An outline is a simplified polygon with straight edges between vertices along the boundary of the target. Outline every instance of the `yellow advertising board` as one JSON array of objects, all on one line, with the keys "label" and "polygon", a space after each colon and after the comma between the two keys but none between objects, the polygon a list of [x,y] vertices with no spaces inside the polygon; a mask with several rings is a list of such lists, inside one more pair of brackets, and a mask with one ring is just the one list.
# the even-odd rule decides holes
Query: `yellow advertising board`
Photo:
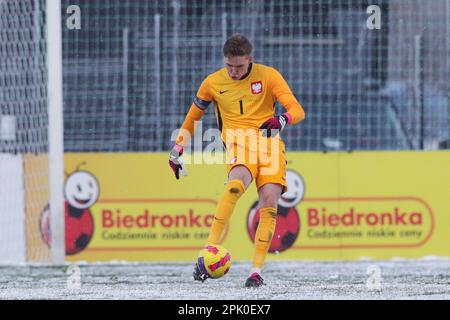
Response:
[{"label": "yellow advertising board", "polygon": [[[450,152],[355,152],[351,153],[288,153],[287,180],[289,190],[279,202],[277,224],[268,260],[318,259],[322,260],[371,258],[386,259],[395,257],[416,258],[427,256],[450,256]],[[205,243],[218,200],[223,192],[226,177],[225,164],[187,164],[189,176],[176,180],[168,165],[168,154],[121,154],[71,153],[65,155],[65,169],[67,176],[65,187],[66,203],[66,242],[67,260],[105,261],[116,260],[139,261],[192,261]],[[235,261],[251,260],[253,253],[253,239],[258,221],[256,188],[253,183],[238,203],[229,225],[221,240],[222,244],[229,249]]]}]

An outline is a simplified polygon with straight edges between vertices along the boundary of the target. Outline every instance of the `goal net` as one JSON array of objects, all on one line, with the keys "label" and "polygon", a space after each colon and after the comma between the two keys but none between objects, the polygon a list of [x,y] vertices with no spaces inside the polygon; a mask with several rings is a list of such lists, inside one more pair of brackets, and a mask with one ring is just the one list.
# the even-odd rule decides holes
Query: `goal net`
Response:
[{"label": "goal net", "polygon": [[50,223],[50,185],[51,173],[49,169],[49,120],[48,111],[49,103],[48,86],[49,80],[47,59],[46,0],[1,0],[0,5],[0,178],[0,263],[49,262],[54,261],[50,247],[52,233]]},{"label": "goal net", "polygon": [[48,148],[47,125],[48,121],[47,110],[46,52],[45,48],[44,1],[13,1],[0,1],[0,63],[1,67],[0,80],[0,99],[1,103],[0,116],[1,131],[0,142],[0,177],[1,181],[0,200],[0,259],[2,263],[42,260],[48,260],[50,256],[49,250],[40,245],[38,222],[40,212],[48,203],[48,175],[47,154]]}]

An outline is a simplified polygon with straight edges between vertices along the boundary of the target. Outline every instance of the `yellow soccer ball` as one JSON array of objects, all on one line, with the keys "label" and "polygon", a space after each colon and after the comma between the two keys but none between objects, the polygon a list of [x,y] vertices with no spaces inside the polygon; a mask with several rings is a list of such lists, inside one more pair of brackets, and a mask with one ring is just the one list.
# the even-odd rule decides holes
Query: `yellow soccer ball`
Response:
[{"label": "yellow soccer ball", "polygon": [[204,274],[211,278],[217,279],[225,275],[229,270],[231,266],[231,254],[227,249],[222,246],[218,245],[207,245],[199,252],[198,259],[198,266],[200,271]]}]

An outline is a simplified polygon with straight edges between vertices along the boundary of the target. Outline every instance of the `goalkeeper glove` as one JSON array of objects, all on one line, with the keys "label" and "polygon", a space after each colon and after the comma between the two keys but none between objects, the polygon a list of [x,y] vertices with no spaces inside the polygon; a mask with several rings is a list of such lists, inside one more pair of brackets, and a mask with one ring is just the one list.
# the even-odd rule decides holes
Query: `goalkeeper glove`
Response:
[{"label": "goalkeeper glove", "polygon": [[[272,136],[275,136],[284,129],[285,126],[288,122],[288,118],[287,116],[283,114],[283,115],[273,117],[268,120],[261,125],[259,129],[262,130],[262,135],[265,137],[271,137],[273,133],[275,134]],[[276,130],[277,131],[273,132],[272,131],[272,130]]]},{"label": "goalkeeper glove", "polygon": [[179,146],[180,145],[175,145],[171,151],[169,155],[169,164],[171,168],[174,172],[176,179],[180,179],[179,178],[180,171],[183,176],[187,176],[187,173],[185,169],[184,164],[181,158],[180,158],[183,153],[183,147]]}]

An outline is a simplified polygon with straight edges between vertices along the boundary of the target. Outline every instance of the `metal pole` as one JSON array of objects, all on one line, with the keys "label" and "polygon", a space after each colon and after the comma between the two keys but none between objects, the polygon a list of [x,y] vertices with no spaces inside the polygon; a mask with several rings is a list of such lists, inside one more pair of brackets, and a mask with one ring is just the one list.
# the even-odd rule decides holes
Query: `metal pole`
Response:
[{"label": "metal pole", "polygon": [[221,46],[223,46],[227,39],[227,13],[225,12],[222,13],[221,25],[222,41]]},{"label": "metal pole", "polygon": [[123,81],[123,120],[125,124],[123,131],[123,136],[124,150],[128,150],[129,140],[129,130],[127,130],[128,126],[129,126],[128,119],[129,106],[128,99],[128,76],[129,54],[129,29],[124,27],[123,32],[123,37],[122,41],[123,47],[123,75],[122,73]]},{"label": "metal pole", "polygon": [[448,102],[447,106],[448,110],[448,127],[449,129],[448,136],[446,144],[443,148],[445,148],[450,149],[450,2],[448,1],[446,2],[447,8],[447,60],[447,71],[448,69],[447,78],[447,92]]},{"label": "metal pole", "polygon": [[173,35],[172,40],[173,38],[172,49],[173,54],[172,65],[172,84],[171,82],[172,91],[171,98],[172,96],[171,111],[170,117],[175,117],[178,106],[179,88],[178,63],[178,58],[177,60],[178,55],[179,45],[179,33],[178,35],[179,30],[180,12],[180,4],[179,0],[172,0],[172,6],[174,10],[173,21]]},{"label": "metal pole", "polygon": [[415,52],[414,56],[415,62],[415,96],[417,112],[418,116],[419,134],[418,149],[423,150],[425,146],[424,142],[425,136],[425,118],[424,95],[424,72],[423,49],[423,35],[416,35],[414,39],[415,40],[414,44]]},{"label": "metal pole", "polygon": [[162,126],[161,128],[162,121],[160,121],[161,117],[161,65],[160,58],[161,60],[160,51],[160,15],[155,13],[154,20],[154,43],[155,51],[154,49],[155,72],[155,92],[156,114],[157,119],[156,124],[156,141],[158,141],[158,151],[163,150],[164,143],[162,137]]}]

